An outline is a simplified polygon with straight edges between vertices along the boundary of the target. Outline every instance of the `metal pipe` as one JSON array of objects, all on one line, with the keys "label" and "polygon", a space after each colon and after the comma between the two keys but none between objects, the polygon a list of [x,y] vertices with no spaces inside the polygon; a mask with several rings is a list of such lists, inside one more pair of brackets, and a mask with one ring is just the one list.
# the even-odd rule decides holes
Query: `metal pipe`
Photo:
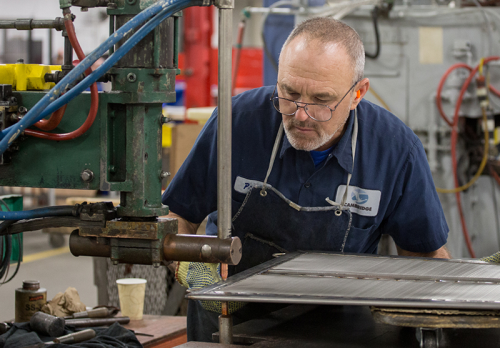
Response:
[{"label": "metal pipe", "polygon": [[[231,102],[232,92],[232,14],[234,6],[234,0],[219,0],[216,4],[219,8],[218,53],[219,51],[218,70],[218,137],[217,141],[218,151],[218,238],[224,240],[231,237],[231,227],[232,223],[231,218],[232,209],[231,198],[231,158],[232,154],[231,150],[232,138],[232,106]],[[229,344],[233,343],[232,324],[232,318],[228,313],[228,304],[223,302],[223,315],[219,316],[219,321],[220,343]],[[227,265],[223,264],[221,266],[223,279],[227,278]]]},{"label": "metal pipe", "polygon": [[165,236],[163,244],[163,252],[165,261],[187,261],[213,263],[225,263],[233,265],[238,264],[241,259],[242,253],[242,245],[240,239],[236,237],[224,239],[216,238],[215,236],[187,235],[172,235]]},{"label": "metal pipe", "polygon": [[218,137],[217,141],[218,151],[218,238],[225,239],[231,237],[231,158],[232,124],[231,88],[232,58],[232,13],[234,5],[232,1],[221,0],[219,4],[219,16],[218,49],[219,54],[218,65]]},{"label": "metal pipe", "polygon": [[[226,239],[220,239],[214,236],[196,235],[181,235],[167,234],[160,248],[163,253],[163,259],[167,261],[186,261],[216,263],[225,263],[233,265],[238,264],[241,259],[242,251],[241,240],[237,237]],[[69,245],[71,253],[75,256],[112,257],[112,242],[118,240],[123,242],[118,247],[121,251],[117,258],[121,263],[128,263],[151,264],[147,262],[148,257],[145,253],[145,249],[138,248],[136,244],[128,246],[122,245],[127,241],[117,238],[108,238],[86,237],[80,236],[78,230],[74,230],[70,236]]]},{"label": "metal pipe", "polygon": [[49,65],[53,65],[53,39],[52,30],[49,29],[48,32],[48,53],[48,61]]},{"label": "metal pipe", "polygon": [[79,328],[82,327],[107,326],[109,326],[115,323],[123,324],[127,324],[131,321],[129,317],[114,317],[112,318],[88,318],[70,319],[66,320],[66,324],[72,326]]},{"label": "metal pipe", "polygon": [[219,319],[219,343],[222,344],[232,344],[233,342],[232,321],[232,316],[228,315],[220,315],[218,319]]},{"label": "metal pipe", "polygon": [[84,256],[107,257],[111,257],[111,247],[109,243],[108,239],[103,238],[87,237],[80,237],[78,230],[75,230],[70,234],[69,245],[71,253],[75,256]]},{"label": "metal pipe", "polygon": [[55,29],[59,31],[64,30],[64,23],[63,18],[59,17],[53,20],[41,20],[27,19],[5,20],[0,20],[0,28],[5,29],[30,30],[37,29]]},{"label": "metal pipe", "polygon": [[27,55],[25,63],[30,64],[36,63],[33,60],[33,56],[32,47],[33,43],[32,36],[32,31],[28,31],[27,48]]},{"label": "metal pipe", "polygon": [[63,71],[67,71],[72,70],[73,66],[73,48],[70,41],[68,36],[66,34],[64,37],[64,43],[63,64],[62,69]]}]

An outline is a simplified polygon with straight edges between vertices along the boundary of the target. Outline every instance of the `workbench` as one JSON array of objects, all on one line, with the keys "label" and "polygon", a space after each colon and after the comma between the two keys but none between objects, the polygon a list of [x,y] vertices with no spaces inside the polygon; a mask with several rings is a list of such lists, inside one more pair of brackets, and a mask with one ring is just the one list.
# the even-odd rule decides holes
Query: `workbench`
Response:
[{"label": "workbench", "polygon": [[[324,348],[328,347],[347,348],[367,347],[372,348],[416,348],[420,347],[414,328],[394,326],[375,322],[368,306],[310,305],[291,305],[263,317],[234,326],[233,330],[234,338],[234,345],[226,345],[210,343],[189,342],[178,347],[181,348],[235,348],[237,344],[259,348],[283,347],[292,348]],[[500,329],[443,329],[443,335],[439,347],[444,348],[497,347],[500,340]],[[218,334],[213,337],[218,341]]]},{"label": "workbench", "polygon": [[146,348],[168,348],[177,346],[187,342],[187,336],[186,331],[187,321],[186,317],[180,316],[168,316],[144,315],[142,320],[132,321],[128,324],[122,326],[137,333],[153,335],[153,337],[149,336],[137,335],[139,342]]}]

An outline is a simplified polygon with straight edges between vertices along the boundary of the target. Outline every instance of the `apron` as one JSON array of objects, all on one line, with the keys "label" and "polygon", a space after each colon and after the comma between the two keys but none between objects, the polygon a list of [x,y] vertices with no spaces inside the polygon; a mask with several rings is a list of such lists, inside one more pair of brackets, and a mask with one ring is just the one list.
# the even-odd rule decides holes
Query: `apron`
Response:
[{"label": "apron", "polygon": [[[274,145],[266,177],[262,184],[254,186],[247,194],[241,207],[235,206],[231,207],[236,212],[232,220],[233,224],[232,235],[241,238],[243,245],[243,254],[240,263],[235,266],[229,266],[229,275],[233,275],[271,259],[275,253],[284,253],[299,250],[332,251],[343,252],[350,229],[352,218],[351,213],[345,205],[349,185],[352,175],[348,174],[346,189],[340,204],[326,198],[330,206],[322,207],[302,207],[288,199],[282,194],[267,183],[270,174],[276,157],[283,133],[283,124],[281,124]],[[212,342],[212,333],[218,331],[218,314],[205,310],[198,301],[189,301],[187,317],[187,331],[188,341],[195,341]],[[243,308],[232,314],[233,325],[257,318],[264,314],[279,309],[286,305],[280,304],[258,303],[249,303]],[[357,119],[357,112],[355,109],[352,137],[352,158],[354,163],[358,128]]]},{"label": "apron", "polygon": [[[281,124],[274,145],[267,173],[264,182],[253,186],[246,196],[243,203],[232,219],[233,227],[232,236],[238,236],[242,241],[243,256],[239,264],[235,266],[229,266],[229,275],[233,275],[272,259],[274,253],[285,253],[298,250],[343,252],[351,226],[352,216],[345,204],[352,174],[348,174],[346,188],[341,203],[336,203],[327,197],[326,201],[331,205],[324,207],[303,207],[289,200],[280,192],[273,187],[267,184],[279,147],[283,134],[283,124]],[[357,120],[357,110],[355,110],[352,134],[352,154],[353,166],[356,147],[358,127]],[[233,207],[233,212],[238,207]]]}]

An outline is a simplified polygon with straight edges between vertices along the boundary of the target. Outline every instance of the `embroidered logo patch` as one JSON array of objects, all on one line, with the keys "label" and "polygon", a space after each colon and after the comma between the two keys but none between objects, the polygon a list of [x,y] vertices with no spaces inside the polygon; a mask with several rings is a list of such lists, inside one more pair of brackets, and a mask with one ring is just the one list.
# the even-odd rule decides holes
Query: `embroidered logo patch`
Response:
[{"label": "embroidered logo patch", "polygon": [[[254,180],[246,179],[242,177],[238,176],[235,181],[234,188],[235,191],[245,194],[247,194],[254,186],[259,185],[261,186],[263,183],[259,181]],[[272,186],[270,185],[268,184],[268,186]]]},{"label": "embroidered logo patch", "polygon": [[[378,213],[381,195],[381,191],[377,190],[368,190],[353,186],[349,186],[346,203],[345,202],[345,206],[349,207],[351,212],[359,215],[372,217],[377,215]],[[337,190],[335,202],[340,203],[345,191],[346,185],[340,185]]]}]

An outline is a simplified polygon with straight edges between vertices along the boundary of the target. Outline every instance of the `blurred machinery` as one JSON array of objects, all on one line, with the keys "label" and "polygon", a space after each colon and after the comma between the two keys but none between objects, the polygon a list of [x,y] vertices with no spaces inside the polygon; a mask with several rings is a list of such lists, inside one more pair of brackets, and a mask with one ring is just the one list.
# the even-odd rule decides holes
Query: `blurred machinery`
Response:
[{"label": "blurred machinery", "polygon": [[[264,13],[262,32],[266,57],[264,64],[264,85],[274,84],[277,77],[276,66],[280,48],[294,24],[311,16],[332,16],[349,24],[359,33],[364,43],[367,54],[365,74],[371,81],[370,91],[365,98],[388,109],[405,122],[420,138],[427,152],[429,163],[440,197],[450,229],[448,247],[454,257],[478,257],[492,254],[500,249],[499,188],[499,138],[500,84],[499,57],[500,47],[498,27],[500,20],[499,2],[467,1],[383,1],[373,0],[353,1],[271,0],[264,2],[268,8],[246,8],[251,15]],[[483,109],[486,113],[487,123],[482,122]],[[487,134],[490,141],[485,142]]]}]

